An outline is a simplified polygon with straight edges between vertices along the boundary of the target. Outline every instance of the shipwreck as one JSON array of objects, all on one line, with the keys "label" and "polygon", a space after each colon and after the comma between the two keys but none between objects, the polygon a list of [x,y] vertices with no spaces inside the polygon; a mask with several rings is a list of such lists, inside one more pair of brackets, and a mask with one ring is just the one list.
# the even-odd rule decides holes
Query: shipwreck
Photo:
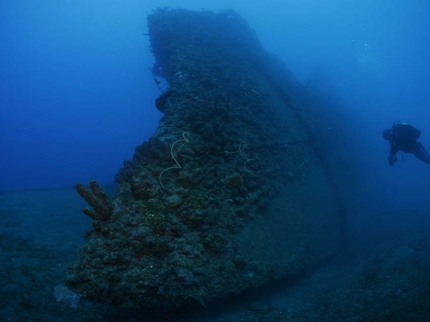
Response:
[{"label": "shipwreck", "polygon": [[67,287],[84,299],[125,307],[180,306],[189,303],[203,303],[228,296],[303,272],[336,254],[341,249],[344,233],[345,211],[331,165],[327,160],[324,139],[311,124],[314,117],[305,104],[303,88],[280,60],[266,51],[249,25],[239,14],[231,10],[217,12],[159,9],[147,16],[151,48],[155,63],[152,70],[158,86],[164,78],[168,86],[160,89],[160,95],[154,105],[164,114],[154,135],[137,147],[131,160],[125,161],[116,178],[118,185],[116,196],[109,198],[95,181],[88,188],[81,184],[76,186],[79,193],[92,206],[83,210],[93,221],[93,230],[85,234],[86,243],[80,250],[76,261],[68,270]]}]

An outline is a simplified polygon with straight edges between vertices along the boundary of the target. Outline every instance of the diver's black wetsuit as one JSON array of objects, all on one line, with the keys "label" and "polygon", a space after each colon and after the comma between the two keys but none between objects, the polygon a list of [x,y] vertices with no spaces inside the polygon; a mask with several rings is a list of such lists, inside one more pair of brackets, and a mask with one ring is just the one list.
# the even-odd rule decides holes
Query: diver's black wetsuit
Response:
[{"label": "diver's black wetsuit", "polygon": [[394,123],[391,129],[384,130],[383,135],[384,138],[389,141],[390,145],[390,150],[388,160],[389,164],[392,165],[397,161],[396,154],[400,150],[406,153],[412,153],[419,159],[429,164],[430,164],[430,156],[422,145],[423,144],[416,140],[420,137],[421,133],[419,130],[409,124],[405,123]]}]

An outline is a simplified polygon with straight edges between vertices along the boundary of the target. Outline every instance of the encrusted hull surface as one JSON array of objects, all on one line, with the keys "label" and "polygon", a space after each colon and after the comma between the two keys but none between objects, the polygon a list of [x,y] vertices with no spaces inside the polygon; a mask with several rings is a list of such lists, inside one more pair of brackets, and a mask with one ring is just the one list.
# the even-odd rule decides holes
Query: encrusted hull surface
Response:
[{"label": "encrusted hull surface", "polygon": [[163,90],[155,105],[164,115],[155,134],[136,149],[133,159],[125,162],[117,176],[118,192],[110,202],[94,182],[89,190],[80,184],[77,189],[93,208],[84,210],[93,220],[94,230],[86,234],[86,243],[80,251],[76,263],[68,269],[67,286],[85,299],[127,307],[150,307],[200,302],[225,297],[268,282],[302,272],[339,251],[343,232],[343,211],[338,192],[328,164],[324,160],[322,146],[309,126],[305,104],[300,100],[302,88],[278,60],[266,52],[246,22],[235,11],[224,11],[219,13],[158,9],[147,18],[152,51],[156,60],[153,71],[157,81],[164,77],[170,86]]}]

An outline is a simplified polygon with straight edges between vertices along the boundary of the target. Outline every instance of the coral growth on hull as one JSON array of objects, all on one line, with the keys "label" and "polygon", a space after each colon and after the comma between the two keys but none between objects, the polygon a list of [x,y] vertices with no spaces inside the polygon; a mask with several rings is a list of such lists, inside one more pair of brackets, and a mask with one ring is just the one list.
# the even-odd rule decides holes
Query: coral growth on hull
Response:
[{"label": "coral growth on hull", "polygon": [[137,147],[132,160],[126,162],[117,175],[118,187],[117,195],[109,203],[93,182],[90,190],[81,185],[76,188],[93,208],[83,211],[94,220],[94,229],[85,236],[87,242],[80,251],[76,263],[69,268],[66,285],[83,298],[125,307],[179,305],[225,297],[262,284],[300,272],[336,253],[340,247],[343,216],[335,186],[313,136],[300,113],[303,107],[295,94],[301,88],[280,62],[264,50],[250,27],[236,12],[230,10],[218,13],[181,10],[157,9],[147,18],[152,52],[156,61],[152,70],[158,85],[163,77],[169,85],[155,102],[156,107],[164,113],[156,132],[148,141]]}]

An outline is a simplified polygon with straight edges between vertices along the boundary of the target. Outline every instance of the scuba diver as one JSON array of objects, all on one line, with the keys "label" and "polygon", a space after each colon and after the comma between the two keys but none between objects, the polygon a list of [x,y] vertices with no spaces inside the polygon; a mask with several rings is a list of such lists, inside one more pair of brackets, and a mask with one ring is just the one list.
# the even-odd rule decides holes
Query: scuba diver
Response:
[{"label": "scuba diver", "polygon": [[430,156],[427,152],[423,146],[421,142],[417,141],[421,134],[419,130],[407,123],[403,123],[395,122],[391,128],[384,130],[382,134],[385,140],[389,141],[390,145],[390,149],[388,158],[388,162],[392,167],[397,160],[398,160],[396,156],[397,152],[402,151],[405,153],[413,153],[417,158],[426,163],[430,164]]}]

